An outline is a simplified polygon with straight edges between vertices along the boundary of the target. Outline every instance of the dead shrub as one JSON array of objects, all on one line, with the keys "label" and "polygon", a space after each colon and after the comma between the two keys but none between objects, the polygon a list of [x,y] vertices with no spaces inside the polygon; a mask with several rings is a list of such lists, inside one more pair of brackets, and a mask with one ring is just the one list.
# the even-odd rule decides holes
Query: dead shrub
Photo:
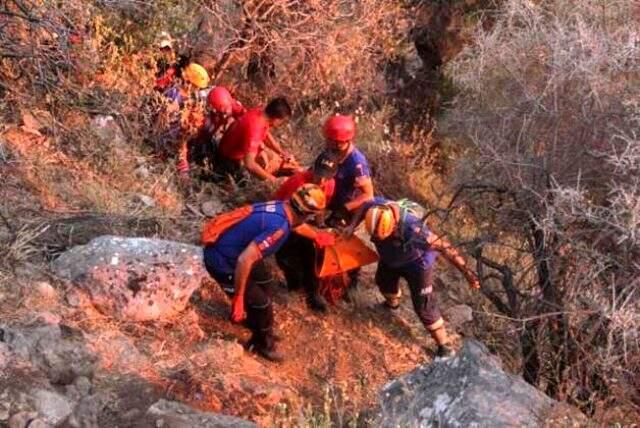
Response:
[{"label": "dead shrub", "polygon": [[[451,110],[447,129],[465,141],[470,152],[459,165],[455,183],[459,189],[454,202],[471,208],[479,228],[475,255],[484,278],[483,291],[499,313],[515,323],[525,379],[558,399],[566,399],[592,414],[616,403],[640,407],[636,375],[640,370],[640,298],[638,291],[640,243],[639,140],[640,126],[638,105],[640,70],[640,45],[637,32],[638,5],[631,1],[536,2],[507,0],[491,30],[478,29],[474,43],[447,68],[455,83],[462,89]],[[504,331],[505,338],[513,338],[511,332]]]}]

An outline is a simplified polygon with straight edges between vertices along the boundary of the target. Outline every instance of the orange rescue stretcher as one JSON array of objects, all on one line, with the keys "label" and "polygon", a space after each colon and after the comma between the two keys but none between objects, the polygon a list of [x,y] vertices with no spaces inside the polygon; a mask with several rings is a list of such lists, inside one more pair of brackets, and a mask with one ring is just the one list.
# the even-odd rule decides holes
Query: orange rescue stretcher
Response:
[{"label": "orange rescue stretcher", "polygon": [[378,261],[378,255],[359,238],[354,235],[349,236],[337,236],[335,245],[321,249],[316,248],[315,272],[320,281],[319,288],[319,293],[331,304],[336,304],[342,296],[350,284],[348,272],[358,268]]}]

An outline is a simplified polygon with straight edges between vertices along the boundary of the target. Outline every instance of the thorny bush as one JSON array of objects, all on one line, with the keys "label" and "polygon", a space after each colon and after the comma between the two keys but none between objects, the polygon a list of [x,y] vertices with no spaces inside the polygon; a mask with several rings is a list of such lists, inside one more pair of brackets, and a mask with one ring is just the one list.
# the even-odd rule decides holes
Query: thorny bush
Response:
[{"label": "thorny bush", "polygon": [[499,312],[517,327],[523,375],[529,382],[545,389],[553,397],[568,400],[593,413],[611,404],[623,403],[638,409],[640,361],[640,147],[640,41],[638,30],[640,7],[633,1],[532,2],[525,0],[509,0],[497,16],[495,26],[489,30],[479,27],[474,43],[449,65],[448,72],[461,90],[451,110],[448,127],[468,143],[469,152],[456,173],[457,194],[453,204],[464,204],[471,209],[480,227],[475,254],[483,279],[483,291]]}]

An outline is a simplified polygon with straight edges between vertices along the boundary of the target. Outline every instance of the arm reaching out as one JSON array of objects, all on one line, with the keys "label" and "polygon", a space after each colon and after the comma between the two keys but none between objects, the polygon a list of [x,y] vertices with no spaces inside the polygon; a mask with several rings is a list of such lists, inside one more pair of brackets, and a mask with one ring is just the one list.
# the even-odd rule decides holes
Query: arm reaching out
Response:
[{"label": "arm reaching out", "polygon": [[356,186],[362,191],[357,197],[345,204],[345,208],[349,211],[352,212],[360,207],[365,203],[373,199],[374,197],[373,183],[370,177],[361,177],[361,181]]},{"label": "arm reaching out", "polygon": [[366,210],[367,205],[368,204],[364,203],[358,207],[355,211],[352,217],[350,222],[344,229],[344,234],[347,236],[352,236],[355,230],[364,218]]},{"label": "arm reaching out", "polygon": [[323,248],[327,246],[331,246],[335,244],[335,235],[331,232],[323,230],[320,230],[306,223],[302,224],[293,230],[297,234],[314,241],[319,248]]},{"label": "arm reaching out", "polygon": [[257,163],[256,158],[256,153],[248,153],[244,159],[244,164],[247,170],[257,177],[263,180],[272,181],[276,181],[276,177],[268,172]]},{"label": "arm reaching out", "polygon": [[253,266],[255,262],[261,259],[262,255],[256,243],[252,242],[239,256],[235,272],[235,294],[232,301],[232,308],[231,319],[235,322],[240,322],[245,318],[244,301],[244,295],[246,290],[246,286]]},{"label": "arm reaching out", "polygon": [[275,139],[271,133],[272,132],[267,132],[265,140],[265,145],[281,156],[281,157],[286,158],[289,156],[282,148],[278,142]]},{"label": "arm reaching out", "polygon": [[427,238],[430,248],[439,252],[464,275],[472,288],[479,289],[480,285],[478,277],[466,264],[465,260],[460,254],[457,249],[454,248],[450,242],[432,232],[430,232]]}]

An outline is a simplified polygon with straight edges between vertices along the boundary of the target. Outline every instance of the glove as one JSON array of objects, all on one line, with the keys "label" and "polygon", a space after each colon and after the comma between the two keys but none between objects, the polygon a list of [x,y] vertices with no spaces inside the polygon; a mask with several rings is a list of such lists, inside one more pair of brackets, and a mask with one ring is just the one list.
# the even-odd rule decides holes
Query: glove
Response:
[{"label": "glove", "polygon": [[177,165],[177,169],[180,174],[184,174],[186,173],[188,175],[190,168],[188,161],[184,160],[180,160]]},{"label": "glove", "polygon": [[314,240],[315,244],[320,248],[324,248],[328,246],[332,246],[335,245],[335,236],[333,233],[321,231],[318,231]]}]

